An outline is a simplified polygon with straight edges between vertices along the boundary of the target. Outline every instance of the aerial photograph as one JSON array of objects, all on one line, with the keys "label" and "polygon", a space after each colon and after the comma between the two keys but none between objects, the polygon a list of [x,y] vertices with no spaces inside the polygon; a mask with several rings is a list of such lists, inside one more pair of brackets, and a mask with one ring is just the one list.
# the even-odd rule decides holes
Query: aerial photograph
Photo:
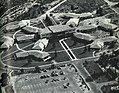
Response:
[{"label": "aerial photograph", "polygon": [[0,0],[0,93],[119,93],[119,0]]}]

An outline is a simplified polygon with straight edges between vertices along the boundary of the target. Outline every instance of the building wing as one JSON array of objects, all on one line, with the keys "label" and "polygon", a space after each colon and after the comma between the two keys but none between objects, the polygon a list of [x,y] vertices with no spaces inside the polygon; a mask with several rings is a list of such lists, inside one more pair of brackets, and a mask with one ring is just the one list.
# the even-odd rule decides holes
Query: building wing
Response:
[{"label": "building wing", "polygon": [[49,53],[36,50],[28,50],[30,51],[25,51],[16,53],[16,57],[19,58],[24,58],[29,56],[33,56],[37,58],[40,58],[44,60],[46,57],[50,56],[50,54]]},{"label": "building wing", "polygon": [[21,29],[24,30],[22,31],[29,33],[37,33],[40,29],[36,27],[31,26],[27,26]]},{"label": "building wing", "polygon": [[94,36],[89,35],[91,34],[81,33],[74,33],[74,36],[77,38],[89,41],[95,40],[97,38]]},{"label": "building wing", "polygon": [[34,39],[35,35],[33,34],[31,35],[24,35],[16,37],[16,39],[18,42],[21,41],[30,40]]},{"label": "building wing", "polygon": [[48,42],[49,40],[45,38],[44,39],[40,39],[36,42],[32,48],[33,49],[44,50],[44,48],[46,48],[48,44]]},{"label": "building wing", "polygon": [[13,46],[14,42],[14,39],[8,36],[3,36],[2,40],[3,38],[2,42],[4,43],[0,46],[0,48],[7,49]]}]

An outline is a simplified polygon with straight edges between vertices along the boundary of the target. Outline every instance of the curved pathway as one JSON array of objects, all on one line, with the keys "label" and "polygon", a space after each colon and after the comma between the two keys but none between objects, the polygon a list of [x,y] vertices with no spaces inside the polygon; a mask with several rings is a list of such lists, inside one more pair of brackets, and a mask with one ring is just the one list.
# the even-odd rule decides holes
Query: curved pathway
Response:
[{"label": "curved pathway", "polygon": [[[35,18],[35,20],[38,19],[42,20],[40,19],[45,16],[45,15],[49,13],[58,7],[62,4],[68,0],[64,0],[52,8],[50,9],[44,14],[37,18]],[[15,52],[10,53],[2,58],[3,59],[10,55],[11,55],[16,52],[20,50],[25,51],[22,49],[24,49],[34,44],[34,43],[31,44],[22,48],[19,48],[18,44],[15,44],[18,49],[19,50],[13,51]],[[7,66],[12,69],[24,69],[22,68],[26,69],[30,69],[35,67],[25,67],[27,68],[23,67],[17,67],[11,66],[6,64],[1,61],[1,63],[5,66]],[[19,32],[21,31],[18,31],[14,33],[13,37],[15,40],[15,35]],[[34,19],[31,19],[31,22],[33,20],[34,22]],[[9,25],[8,23],[6,26]],[[8,9],[8,11],[9,11],[9,10]],[[4,27],[3,26],[3,28],[4,28]],[[2,56],[2,53],[1,54]]]},{"label": "curved pathway", "polygon": [[[18,50],[12,52],[2,58],[3,59],[4,59],[8,56],[13,54],[20,50],[22,51],[26,51],[24,49],[34,44],[33,42],[32,44],[30,44],[22,48],[19,47],[17,43],[16,46],[18,49]],[[13,69],[31,69],[35,67],[17,67],[11,66],[7,64],[5,64],[2,60],[1,63],[2,64],[5,66],[8,66],[8,68]],[[44,14],[39,17],[40,18],[42,18],[45,14],[49,13],[55,9],[63,3],[67,1],[68,0],[65,0],[63,1],[51,9],[49,10]],[[80,47],[77,47],[70,50],[72,50],[84,48],[87,46],[91,45],[89,43],[88,45]],[[93,57],[87,57],[87,58],[77,59],[74,61],[78,60],[82,60],[83,59],[83,60],[91,58],[95,58]],[[15,35],[19,32],[21,31],[18,31],[14,33],[13,37],[15,40]],[[63,63],[74,62],[72,61],[63,61],[65,62],[61,62]],[[66,50],[59,50],[61,51],[57,51],[57,52],[61,52]],[[48,52],[50,53],[54,53],[54,51],[50,51],[52,52]],[[99,56],[94,56],[97,57]],[[61,63],[56,63],[59,64]],[[42,67],[41,65],[40,67]],[[1,52],[1,54],[2,54],[2,53]],[[50,65],[50,64],[49,63],[49,65]],[[47,66],[47,65],[46,64],[46,66]]]}]

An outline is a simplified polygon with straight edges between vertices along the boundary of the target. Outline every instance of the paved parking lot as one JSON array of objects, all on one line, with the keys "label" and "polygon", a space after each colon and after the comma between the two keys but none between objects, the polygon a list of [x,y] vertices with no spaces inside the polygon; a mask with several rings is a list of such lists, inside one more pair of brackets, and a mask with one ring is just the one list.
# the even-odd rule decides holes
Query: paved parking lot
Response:
[{"label": "paved parking lot", "polygon": [[[15,91],[18,93],[80,93],[78,92],[83,93],[87,93],[84,91],[90,91],[87,88],[87,86],[83,79],[78,73],[74,65],[72,64],[70,65],[65,65],[65,67],[61,67],[61,69],[47,70],[46,72],[30,74],[23,74],[19,76],[18,75],[15,82],[13,82],[14,84]],[[77,79],[80,84],[80,87],[79,84],[77,82]],[[84,84],[85,86],[85,87],[83,86]],[[62,72],[63,74],[60,73]],[[82,84],[80,83],[83,82]]]}]

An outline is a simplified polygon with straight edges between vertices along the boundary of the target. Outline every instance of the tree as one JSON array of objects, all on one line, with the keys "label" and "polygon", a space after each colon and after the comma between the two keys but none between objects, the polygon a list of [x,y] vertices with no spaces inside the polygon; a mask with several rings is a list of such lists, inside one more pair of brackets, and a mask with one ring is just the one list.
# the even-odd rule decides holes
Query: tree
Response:
[{"label": "tree", "polygon": [[103,11],[102,7],[98,7],[96,14],[99,14],[97,15],[102,16],[103,15]]},{"label": "tree", "polygon": [[108,61],[109,58],[107,54],[103,53],[100,57],[98,61],[96,62],[99,63],[100,66],[106,68],[106,67],[108,64],[109,59]]},{"label": "tree", "polygon": [[36,72],[40,73],[41,72],[41,68],[37,66],[36,65],[35,70]]},{"label": "tree", "polygon": [[10,76],[6,73],[2,73],[1,76],[1,80],[0,80],[2,88],[3,87],[5,86],[8,85],[8,76]]},{"label": "tree", "polygon": [[1,78],[6,79],[9,75],[6,73],[2,73],[1,76]]},{"label": "tree", "polygon": [[51,69],[55,69],[56,67],[55,63],[54,65],[53,63],[51,66]]},{"label": "tree", "polygon": [[87,82],[92,82],[93,80],[91,76],[87,76],[86,81]]},{"label": "tree", "polygon": [[21,73],[24,73],[25,72],[24,69],[20,69]]},{"label": "tree", "polygon": [[2,87],[0,85],[0,93],[2,93],[2,88],[1,90]]}]

